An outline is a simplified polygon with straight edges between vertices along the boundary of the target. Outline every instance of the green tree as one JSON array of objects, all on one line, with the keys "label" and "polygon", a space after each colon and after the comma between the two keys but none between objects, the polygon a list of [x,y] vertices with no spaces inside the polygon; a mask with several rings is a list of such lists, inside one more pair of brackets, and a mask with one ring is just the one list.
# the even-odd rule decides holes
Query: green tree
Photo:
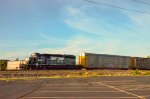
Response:
[{"label": "green tree", "polygon": [[149,58],[150,58],[150,54],[149,56],[146,57]]},{"label": "green tree", "polygon": [[7,61],[1,60],[0,63],[0,70],[6,70],[7,66]]},{"label": "green tree", "polygon": [[15,61],[19,61],[19,57],[18,59],[17,57]]}]

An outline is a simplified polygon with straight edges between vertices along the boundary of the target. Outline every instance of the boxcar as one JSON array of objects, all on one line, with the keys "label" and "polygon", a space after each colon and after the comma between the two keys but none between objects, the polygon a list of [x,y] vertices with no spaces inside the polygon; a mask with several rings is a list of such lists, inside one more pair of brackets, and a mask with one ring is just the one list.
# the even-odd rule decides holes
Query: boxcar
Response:
[{"label": "boxcar", "polygon": [[136,69],[145,70],[149,70],[150,68],[150,58],[134,57],[133,56],[131,62],[132,60],[132,69]]},{"label": "boxcar", "polygon": [[115,55],[101,54],[85,53],[81,53],[79,56],[79,65],[81,65],[86,68],[91,69],[97,68],[102,69],[127,69],[131,67],[131,57],[129,56],[123,56]]}]

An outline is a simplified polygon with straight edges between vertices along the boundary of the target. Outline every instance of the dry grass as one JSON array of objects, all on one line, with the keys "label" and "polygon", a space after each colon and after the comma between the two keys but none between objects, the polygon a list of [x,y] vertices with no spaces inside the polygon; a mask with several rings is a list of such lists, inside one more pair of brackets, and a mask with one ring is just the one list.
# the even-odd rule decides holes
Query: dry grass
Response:
[{"label": "dry grass", "polygon": [[0,80],[28,80],[48,78],[67,78],[84,77],[92,77],[109,76],[150,76],[150,70],[44,70],[46,71],[40,70],[42,71],[8,71],[4,72],[0,71]]}]

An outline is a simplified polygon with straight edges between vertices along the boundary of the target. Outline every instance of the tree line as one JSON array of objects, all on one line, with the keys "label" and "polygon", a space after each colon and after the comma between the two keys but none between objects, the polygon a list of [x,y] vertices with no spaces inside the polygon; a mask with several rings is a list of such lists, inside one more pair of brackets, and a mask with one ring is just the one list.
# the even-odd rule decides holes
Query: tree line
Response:
[{"label": "tree line", "polygon": [[0,60],[0,70],[6,70],[7,68],[7,61],[9,60]]}]

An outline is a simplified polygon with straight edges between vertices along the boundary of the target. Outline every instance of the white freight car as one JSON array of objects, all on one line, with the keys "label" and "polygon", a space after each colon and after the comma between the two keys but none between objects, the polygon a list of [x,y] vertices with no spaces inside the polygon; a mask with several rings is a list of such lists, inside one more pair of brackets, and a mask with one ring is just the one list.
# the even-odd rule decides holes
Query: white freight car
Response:
[{"label": "white freight car", "polygon": [[101,54],[85,53],[81,53],[79,56],[79,65],[81,65],[86,68],[92,69],[92,68],[107,69],[126,69],[130,68],[131,64],[131,57],[129,56],[123,56],[115,55]]}]

